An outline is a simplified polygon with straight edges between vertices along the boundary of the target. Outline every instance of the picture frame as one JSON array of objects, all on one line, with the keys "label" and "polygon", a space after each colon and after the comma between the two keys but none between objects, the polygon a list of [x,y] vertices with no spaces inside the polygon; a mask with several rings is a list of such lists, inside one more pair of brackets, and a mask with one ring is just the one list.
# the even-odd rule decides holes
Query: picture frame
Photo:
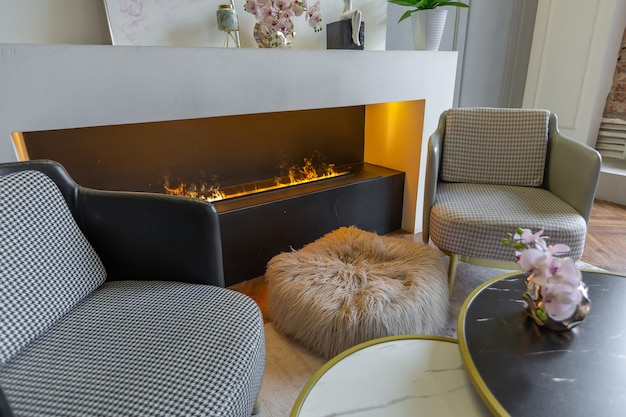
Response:
[{"label": "picture frame", "polygon": [[199,0],[104,0],[111,38],[113,45],[170,46],[203,47],[211,46],[218,47],[224,45],[224,33],[218,30],[216,17],[217,3]]}]

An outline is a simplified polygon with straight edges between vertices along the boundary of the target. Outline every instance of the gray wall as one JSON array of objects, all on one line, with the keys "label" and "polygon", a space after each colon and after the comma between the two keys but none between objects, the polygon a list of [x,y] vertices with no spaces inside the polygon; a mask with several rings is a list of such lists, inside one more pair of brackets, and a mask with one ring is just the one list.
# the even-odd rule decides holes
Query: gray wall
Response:
[{"label": "gray wall", "polygon": [[[463,106],[521,107],[523,97],[538,0],[466,0],[470,5],[470,9],[450,7],[440,50],[458,50],[459,56],[454,105]],[[391,4],[388,11],[387,49],[412,49],[411,21],[396,22],[405,9]]]}]

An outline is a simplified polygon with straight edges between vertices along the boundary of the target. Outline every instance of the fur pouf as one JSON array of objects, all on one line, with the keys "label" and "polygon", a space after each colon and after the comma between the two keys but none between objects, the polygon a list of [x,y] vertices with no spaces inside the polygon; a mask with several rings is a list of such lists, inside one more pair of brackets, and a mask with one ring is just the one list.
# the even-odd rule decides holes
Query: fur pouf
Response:
[{"label": "fur pouf", "polygon": [[294,339],[313,352],[329,358],[359,343],[379,337],[406,334],[433,334],[447,325],[449,299],[446,270],[441,255],[427,245],[399,238],[381,236],[352,227],[341,227],[299,250],[277,255],[269,261],[265,276],[268,287],[268,309],[274,327]]}]

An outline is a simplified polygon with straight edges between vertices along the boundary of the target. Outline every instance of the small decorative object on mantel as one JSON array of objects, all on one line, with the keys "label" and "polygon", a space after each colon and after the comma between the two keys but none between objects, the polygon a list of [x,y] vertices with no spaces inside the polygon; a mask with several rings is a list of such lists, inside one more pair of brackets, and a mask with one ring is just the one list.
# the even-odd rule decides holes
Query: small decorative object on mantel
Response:
[{"label": "small decorative object on mantel", "polygon": [[358,9],[353,9],[352,4],[352,0],[344,0],[344,5],[340,15],[340,21],[334,22],[327,25],[327,49],[351,49],[364,50],[364,23],[362,20],[362,12]]},{"label": "small decorative object on mantel", "polygon": [[235,46],[239,48],[240,47],[239,32],[239,25],[237,13],[233,1],[229,4],[223,4],[219,5],[216,15],[219,30],[225,32],[226,32],[226,38],[224,43],[224,47],[229,47],[229,40],[231,39],[235,42]]},{"label": "small decorative object on mantel", "polygon": [[341,20],[326,25],[327,37],[327,49],[343,49],[364,50],[364,34],[365,30],[364,26],[364,22],[360,22],[359,39],[359,43],[357,46],[352,37],[352,22],[348,20]]},{"label": "small decorative object on mantel", "polygon": [[437,8],[447,6],[462,7],[466,8],[470,5],[461,2],[444,0],[387,0],[391,3],[412,8],[404,13],[400,18],[398,23],[410,17],[412,21],[414,44],[415,50],[420,50],[437,51],[439,48],[447,16],[447,10]]},{"label": "small decorative object on mantel", "polygon": [[513,247],[516,251],[517,264],[522,271],[529,273],[526,281],[527,287],[526,291],[522,296],[525,303],[525,313],[539,325],[556,331],[569,330],[581,323],[590,309],[587,287],[582,280],[582,274],[570,257],[558,257],[568,252],[570,248],[563,244],[547,245],[546,241],[547,237],[542,236],[543,230],[533,234],[531,230],[519,228],[515,234],[508,233],[503,241],[504,245]]},{"label": "small decorative object on mantel", "polygon": [[244,6],[244,10],[254,15],[256,19],[256,23],[253,30],[253,34],[258,47],[263,48],[287,48],[291,47],[294,36],[295,38],[294,24],[291,17],[304,15],[305,19],[315,32],[321,31],[321,13],[319,0],[310,7],[305,0],[246,0]]}]

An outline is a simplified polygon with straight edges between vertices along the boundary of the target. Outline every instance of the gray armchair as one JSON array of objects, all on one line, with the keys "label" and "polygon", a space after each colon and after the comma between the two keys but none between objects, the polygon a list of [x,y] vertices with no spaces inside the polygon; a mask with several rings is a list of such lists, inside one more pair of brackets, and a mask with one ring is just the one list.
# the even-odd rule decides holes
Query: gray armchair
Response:
[{"label": "gray armchair", "polygon": [[431,242],[450,257],[448,275],[451,288],[459,261],[485,266],[516,269],[514,249],[503,246],[501,242],[507,232],[513,232],[519,227],[542,230],[550,242],[567,244],[571,249],[569,256],[576,260],[582,256],[588,222],[597,186],[601,165],[601,156],[594,149],[565,137],[559,133],[556,115],[544,110],[526,109],[472,108],[449,109],[441,115],[437,130],[430,136],[427,159],[423,225],[423,242]]},{"label": "gray armchair", "polygon": [[33,161],[0,165],[0,415],[117,416],[251,416],[264,372],[265,344],[262,315],[255,302],[243,294],[224,288],[218,216],[214,207],[206,201],[164,195],[93,190],[77,185],[60,165],[51,161]]}]

